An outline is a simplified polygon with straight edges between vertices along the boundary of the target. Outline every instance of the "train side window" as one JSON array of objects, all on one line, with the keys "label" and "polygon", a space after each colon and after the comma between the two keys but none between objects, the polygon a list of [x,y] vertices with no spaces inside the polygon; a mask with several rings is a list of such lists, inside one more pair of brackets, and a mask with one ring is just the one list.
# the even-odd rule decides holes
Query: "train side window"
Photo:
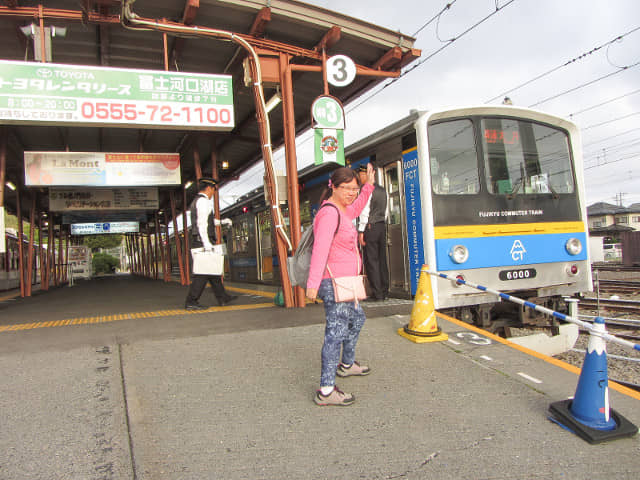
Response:
[{"label": "train side window", "polygon": [[447,195],[474,194],[478,193],[480,188],[477,157],[473,125],[471,121],[467,119],[450,121],[429,125],[428,132],[431,181],[433,193]]},{"label": "train side window", "polygon": [[248,253],[249,237],[249,223],[248,218],[241,218],[233,223],[232,238],[232,248],[233,254],[244,253]]}]

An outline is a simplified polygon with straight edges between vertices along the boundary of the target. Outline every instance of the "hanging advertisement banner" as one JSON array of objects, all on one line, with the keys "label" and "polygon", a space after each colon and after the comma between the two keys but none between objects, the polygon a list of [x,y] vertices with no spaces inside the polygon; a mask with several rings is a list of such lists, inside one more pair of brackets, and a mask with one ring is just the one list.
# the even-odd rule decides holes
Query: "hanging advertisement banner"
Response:
[{"label": "hanging advertisement banner", "polygon": [[335,162],[343,166],[345,165],[344,142],[343,130],[329,129],[314,129],[314,142],[315,164],[317,165],[326,162]]},{"label": "hanging advertisement banner", "polygon": [[11,124],[41,124],[134,127],[149,127],[153,128],[228,131],[234,129],[234,115],[232,77],[228,75],[211,75],[188,73],[82,66],[32,62],[0,61],[0,122]]},{"label": "hanging advertisement banner", "polygon": [[49,210],[54,211],[97,210],[154,210],[159,208],[158,189],[146,187],[145,188],[99,189],[63,189],[53,188],[49,189]]},{"label": "hanging advertisement banner", "polygon": [[71,235],[85,235],[108,234],[135,233],[139,232],[139,222],[108,222],[106,223],[83,223],[71,224]]},{"label": "hanging advertisement banner", "polygon": [[24,151],[25,181],[25,186],[140,186],[181,185],[180,166],[180,155],[176,153],[116,153],[94,152],[30,152]]},{"label": "hanging advertisement banner", "polygon": [[62,224],[87,223],[94,223],[133,222],[148,222],[148,217],[146,211],[136,210],[128,210],[126,211],[68,211],[62,214]]},{"label": "hanging advertisement banner", "polygon": [[70,246],[68,252],[69,257],[68,261],[71,271],[72,276],[76,278],[91,278],[92,270],[92,259],[91,250],[86,246],[82,245],[80,246]]},{"label": "hanging advertisement banner", "polygon": [[339,100],[331,96],[324,95],[316,98],[313,103],[311,108],[312,116],[312,122],[314,130],[314,156],[316,165],[326,162],[336,162],[341,165],[345,166],[344,145],[344,136],[343,132],[345,127],[344,110]]}]

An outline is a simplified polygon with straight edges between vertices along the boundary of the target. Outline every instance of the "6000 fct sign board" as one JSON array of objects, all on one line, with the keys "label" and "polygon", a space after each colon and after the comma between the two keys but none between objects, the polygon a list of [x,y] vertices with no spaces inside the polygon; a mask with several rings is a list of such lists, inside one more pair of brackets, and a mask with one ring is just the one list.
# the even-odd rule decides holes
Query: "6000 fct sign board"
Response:
[{"label": "6000 fct sign board", "polygon": [[80,124],[100,126],[143,126],[171,129],[192,129],[228,131],[234,127],[234,114],[231,76],[94,67],[26,62],[0,61],[0,119],[3,123],[22,124],[44,123],[55,124]]}]

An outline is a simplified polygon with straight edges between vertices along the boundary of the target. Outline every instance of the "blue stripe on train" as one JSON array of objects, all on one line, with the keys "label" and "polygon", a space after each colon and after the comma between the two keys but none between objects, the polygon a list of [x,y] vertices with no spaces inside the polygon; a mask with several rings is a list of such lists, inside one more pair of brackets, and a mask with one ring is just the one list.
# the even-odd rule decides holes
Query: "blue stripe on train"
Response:
[{"label": "blue stripe on train", "polygon": [[[470,238],[442,239],[436,241],[436,257],[438,270],[443,271],[507,266],[508,267],[530,264],[537,264],[555,262],[573,262],[587,259],[587,239],[584,232],[574,233],[499,236]],[[454,245],[464,245],[469,251],[469,258],[464,264],[456,264],[451,260],[449,253]],[[565,248],[565,243],[571,238],[578,238],[582,244],[582,252],[577,255],[569,255]]]}]

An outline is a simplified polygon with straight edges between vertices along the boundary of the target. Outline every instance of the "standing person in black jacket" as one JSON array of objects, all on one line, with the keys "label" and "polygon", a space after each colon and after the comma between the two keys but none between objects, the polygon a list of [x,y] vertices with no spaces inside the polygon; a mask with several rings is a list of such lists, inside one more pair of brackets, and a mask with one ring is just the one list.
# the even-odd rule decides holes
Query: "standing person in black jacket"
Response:
[{"label": "standing person in black jacket", "polygon": [[[214,194],[217,182],[212,177],[203,177],[198,180],[199,193],[190,205],[190,210],[192,233],[191,248],[203,248],[211,251],[216,241],[215,226],[223,223],[214,218],[213,207],[211,200]],[[190,310],[199,310],[208,308],[199,303],[199,299],[202,294],[207,283],[211,284],[215,296],[220,306],[226,305],[238,297],[230,295],[225,291],[221,275],[194,275],[185,301],[185,309]]]},{"label": "standing person in black jacket", "polygon": [[[365,269],[371,292],[371,300],[380,301],[388,297],[389,289],[389,275],[387,262],[386,241],[386,227],[387,195],[384,188],[376,183],[375,188],[359,218],[358,226],[359,238],[359,243],[363,249]],[[367,166],[362,164],[359,168],[360,183],[364,184],[367,177]]]}]

